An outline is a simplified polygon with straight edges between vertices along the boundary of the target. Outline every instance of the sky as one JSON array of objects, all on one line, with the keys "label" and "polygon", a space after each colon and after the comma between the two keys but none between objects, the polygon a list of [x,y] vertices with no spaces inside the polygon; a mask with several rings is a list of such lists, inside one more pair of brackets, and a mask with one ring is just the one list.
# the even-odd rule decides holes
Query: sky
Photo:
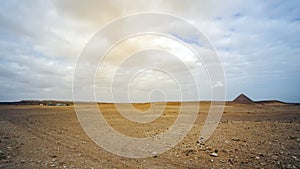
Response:
[{"label": "sky", "polygon": [[[0,14],[0,101],[37,100],[49,99],[66,100],[73,100],[72,87],[74,74],[78,59],[89,40],[104,27],[115,22],[120,18],[147,12],[163,13],[180,18],[197,28],[208,40],[214,48],[223,68],[226,83],[217,84],[226,86],[226,100],[231,100],[242,93],[255,100],[279,100],[289,102],[300,102],[300,2],[296,0],[284,1],[275,0],[265,1],[256,0],[250,1],[228,0],[225,4],[215,0],[209,1],[181,1],[177,0],[133,1],[113,1],[49,0],[42,1],[24,0],[19,0],[1,1]],[[143,35],[128,38],[114,47],[106,57],[94,75],[95,98],[99,101],[114,101],[113,92],[117,99],[123,100],[123,96],[129,96],[134,102],[149,100],[154,101],[164,98],[168,100],[176,100],[185,94],[185,100],[205,100],[211,98],[211,84],[209,80],[210,75],[206,73],[205,65],[197,59],[193,53],[176,40],[167,37],[154,35]],[[184,32],[187,38],[176,37],[188,45],[201,47],[203,41],[199,42],[191,36],[179,25],[173,26],[174,32]],[[110,32],[110,37],[128,31],[121,28],[119,30]],[[143,25],[149,22],[146,18],[138,24]],[[156,30],[163,30],[166,25],[159,25]],[[197,87],[193,86],[193,80],[197,81]],[[146,50],[151,47],[161,50]],[[142,69],[150,65],[152,69]],[[90,71],[87,65],[85,74]],[[195,90],[200,96],[194,96]],[[161,68],[165,68],[169,71],[164,72]]]}]

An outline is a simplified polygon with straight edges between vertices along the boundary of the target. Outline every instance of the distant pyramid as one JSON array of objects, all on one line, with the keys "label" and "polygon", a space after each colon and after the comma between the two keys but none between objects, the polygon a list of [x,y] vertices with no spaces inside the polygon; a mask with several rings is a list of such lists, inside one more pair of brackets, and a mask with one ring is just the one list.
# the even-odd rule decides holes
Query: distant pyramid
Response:
[{"label": "distant pyramid", "polygon": [[232,101],[236,103],[247,104],[253,104],[254,102],[248,97],[243,94],[241,94]]}]

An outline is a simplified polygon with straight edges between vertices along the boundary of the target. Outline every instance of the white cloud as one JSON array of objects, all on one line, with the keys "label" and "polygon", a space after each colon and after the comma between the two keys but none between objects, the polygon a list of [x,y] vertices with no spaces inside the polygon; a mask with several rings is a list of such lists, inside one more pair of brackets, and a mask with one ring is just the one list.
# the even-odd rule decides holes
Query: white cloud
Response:
[{"label": "white cloud", "polygon": [[[28,0],[26,1],[11,1],[3,2],[0,11],[0,52],[0,76],[2,83],[0,87],[2,100],[46,98],[71,99],[71,86],[72,74],[77,57],[86,43],[100,28],[121,17],[143,12],[161,12],[181,17],[198,28],[212,43],[215,47],[223,64],[227,79],[229,99],[243,92],[249,93],[253,99],[268,98],[277,98],[289,101],[300,101],[299,95],[299,71],[300,37],[299,1],[230,1],[223,3],[216,1],[139,1],[132,3],[128,1],[89,1],[89,3],[78,0],[52,1],[43,1],[39,2]],[[138,40],[139,46],[134,45],[137,39],[130,44],[116,49],[116,56],[122,56],[141,47],[150,45],[163,47],[180,56],[183,62],[187,64],[198,79],[205,84],[200,89],[210,85],[204,69],[193,55],[183,50],[170,41],[163,38],[154,41],[149,40],[152,44],[147,43],[147,38],[143,37]],[[109,61],[102,65],[105,70],[99,77],[104,85],[108,85],[110,77],[113,73],[120,58],[111,56]],[[177,67],[175,63],[161,58],[159,64],[169,68],[173,71],[181,74],[185,81],[189,82],[188,76]],[[174,32],[184,34],[187,38],[189,32],[174,23],[166,26],[174,27]],[[203,89],[201,96],[211,94]],[[170,81],[161,80],[161,87]],[[131,65],[139,65],[138,61],[132,61]],[[143,61],[152,62],[151,56]],[[192,39],[184,39],[193,45]],[[279,89],[285,89],[286,92],[279,92]],[[155,83],[148,77],[149,83]],[[163,29],[162,25],[156,29]],[[127,68],[129,73],[131,69]]]}]

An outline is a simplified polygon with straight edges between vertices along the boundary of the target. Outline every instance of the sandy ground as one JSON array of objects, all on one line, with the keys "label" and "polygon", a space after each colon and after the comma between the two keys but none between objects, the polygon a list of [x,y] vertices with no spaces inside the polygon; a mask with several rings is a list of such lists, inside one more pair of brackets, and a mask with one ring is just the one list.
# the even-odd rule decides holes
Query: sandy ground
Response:
[{"label": "sandy ground", "polygon": [[[69,106],[64,107],[12,105],[0,105],[0,168],[106,168],[296,168],[300,168],[300,105],[260,105],[256,104],[248,105],[230,103],[226,105],[221,121],[217,129],[209,140],[203,144],[196,144],[209,107],[209,103],[200,103],[201,107],[195,124],[191,131],[178,145],[164,153],[154,157],[134,159],[117,156],[106,151],[94,143],[84,132],[80,125],[73,107]],[[177,117],[179,104],[169,104],[160,118],[148,124],[137,124],[124,119],[116,110],[112,104],[103,104],[99,106],[110,125],[120,132],[133,137],[149,137],[168,129]],[[138,109],[147,109],[150,105],[144,104],[134,106]],[[217,157],[210,156],[216,151]]]}]

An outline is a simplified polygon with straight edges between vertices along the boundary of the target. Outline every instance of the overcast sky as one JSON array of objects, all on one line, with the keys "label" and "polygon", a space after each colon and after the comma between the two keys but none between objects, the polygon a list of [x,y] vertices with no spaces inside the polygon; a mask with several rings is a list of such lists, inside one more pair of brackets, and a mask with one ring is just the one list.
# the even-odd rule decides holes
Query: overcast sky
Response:
[{"label": "overcast sky", "polygon": [[[294,0],[276,0],[264,1],[258,0],[248,1],[240,0],[228,1],[224,4],[219,1],[180,1],[172,0],[150,1],[102,1],[60,0],[54,1],[10,0],[1,2],[0,13],[0,101],[13,101],[27,99],[49,99],[72,100],[72,81],[77,59],[85,45],[89,40],[99,29],[115,20],[125,16],[146,12],[158,12],[173,15],[181,18],[193,25],[205,35],[215,48],[224,70],[226,80],[227,100],[231,100],[242,92],[254,100],[274,99],[291,102],[300,102],[300,1]],[[99,69],[95,78],[97,99],[110,102],[109,89],[111,74],[117,67],[115,63],[119,62],[125,51],[133,46],[144,47],[154,43],[169,49],[177,49],[173,54],[178,56],[184,64],[189,65],[192,70],[199,78],[201,99],[208,99],[210,92],[205,92],[207,75],[201,75],[205,71],[188,51],[176,47],[176,43],[164,38],[144,37],[128,40],[114,49],[118,56],[119,60],[112,54]],[[172,78],[160,71],[148,70],[135,77],[129,87],[138,93],[147,92],[157,89],[165,90],[168,94],[168,100],[176,100],[178,94],[172,90],[177,88]],[[184,79],[188,77],[183,70],[175,68],[175,61],[167,54],[158,53],[154,51],[145,53],[141,52],[129,57],[124,61],[127,65],[122,72],[132,74],[138,70],[134,65],[142,65],[146,61],[169,68]],[[122,83],[128,81],[128,76],[119,76],[116,83]],[[194,39],[182,39],[186,44],[195,45]],[[134,92],[130,95],[138,102],[138,98]],[[184,85],[188,85],[189,78]]]}]

